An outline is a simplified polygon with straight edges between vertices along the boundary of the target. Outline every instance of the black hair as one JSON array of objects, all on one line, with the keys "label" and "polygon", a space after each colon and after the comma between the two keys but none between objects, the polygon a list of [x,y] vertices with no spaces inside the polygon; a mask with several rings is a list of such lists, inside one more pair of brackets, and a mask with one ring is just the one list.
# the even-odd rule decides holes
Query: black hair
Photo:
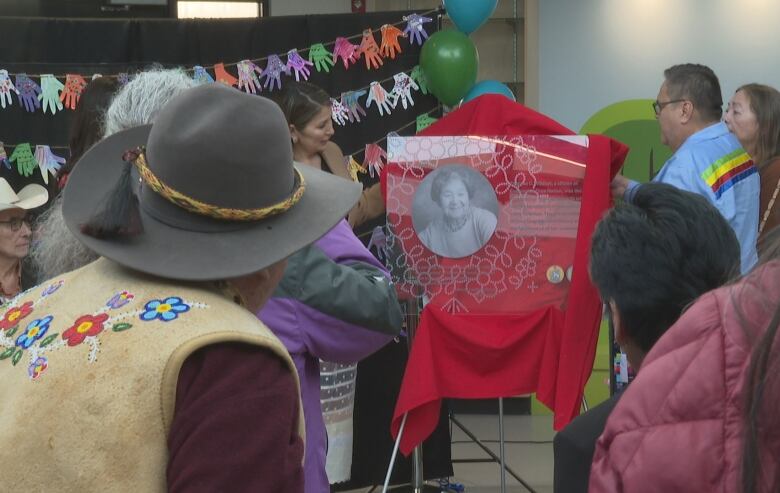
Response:
[{"label": "black hair", "polygon": [[439,169],[436,176],[433,179],[430,195],[433,201],[438,204],[443,188],[451,181],[455,179],[460,181],[464,184],[470,200],[474,196],[475,188],[470,176],[461,168],[454,166],[446,166]]},{"label": "black hair", "polygon": [[119,87],[118,80],[107,77],[100,77],[88,83],[82,93],[74,113],[74,117],[70,129],[69,146],[70,158],[62,169],[61,173],[69,173],[84,153],[94,144],[102,139],[105,113],[112,99]]},{"label": "black hair", "polygon": [[706,122],[720,121],[722,115],[723,103],[720,85],[717,77],[709,67],[703,65],[687,63],[673,66],[664,71],[668,95],[671,100],[682,99],[690,100]]},{"label": "black hair", "polygon": [[701,295],[724,284],[739,273],[740,249],[735,233],[717,209],[702,196],[659,183],[650,183],[639,186],[632,203],[623,203],[610,210],[598,224],[592,238],[590,269],[591,277],[604,302],[615,301],[626,334],[646,353],[667,329],[678,319],[686,307]]}]

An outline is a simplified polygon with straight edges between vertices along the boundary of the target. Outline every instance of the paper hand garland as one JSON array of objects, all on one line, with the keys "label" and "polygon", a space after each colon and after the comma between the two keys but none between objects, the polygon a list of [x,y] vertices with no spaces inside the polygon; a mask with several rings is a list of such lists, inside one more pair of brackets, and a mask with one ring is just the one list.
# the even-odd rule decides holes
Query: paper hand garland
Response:
[{"label": "paper hand garland", "polygon": [[431,117],[427,114],[421,114],[416,119],[416,132],[418,133],[437,121],[437,119]]},{"label": "paper hand garland", "polygon": [[385,113],[390,114],[391,112],[390,106],[392,103],[387,92],[385,90],[378,82],[375,81],[370,84],[368,95],[366,102],[366,109],[371,105],[372,101],[376,103],[380,116],[384,116]]},{"label": "paper hand garland", "polygon": [[347,110],[337,99],[331,98],[332,119],[339,125],[344,126],[348,118]]},{"label": "paper hand garland", "polygon": [[365,168],[367,168],[371,177],[379,176],[387,160],[387,155],[383,149],[377,144],[367,144],[365,148],[364,159]]},{"label": "paper hand garland", "polygon": [[421,47],[425,39],[428,39],[428,35],[424,28],[424,24],[432,21],[430,17],[421,16],[417,14],[412,14],[408,16],[404,16],[404,20],[408,21],[407,27],[405,28],[404,33],[408,35],[410,44],[415,44],[415,42]]},{"label": "paper hand garland", "polygon": [[248,93],[256,94],[257,90],[260,89],[260,82],[257,76],[258,74],[262,74],[262,70],[254,63],[248,60],[243,60],[238,63],[237,68],[239,77],[238,78],[238,88],[243,90]]},{"label": "paper hand garland", "polygon": [[50,147],[46,145],[37,145],[35,151],[35,159],[39,167],[44,183],[48,185],[48,176],[50,172],[55,178],[66,160],[63,158],[52,153]]},{"label": "paper hand garland", "polygon": [[193,79],[199,84],[213,83],[214,80],[204,67],[197,65],[194,68],[194,72]]},{"label": "paper hand garland", "polygon": [[382,226],[376,226],[373,230],[367,246],[368,251],[373,247],[377,248],[376,249],[378,259],[383,261],[388,258],[387,238]]},{"label": "paper hand garland", "polygon": [[214,65],[214,69],[217,83],[218,82],[232,87],[237,85],[238,80],[227,72],[223,63],[218,64]]},{"label": "paper hand garland", "polygon": [[395,84],[391,92],[391,96],[393,99],[393,106],[395,107],[400,97],[403,109],[405,109],[409,106],[414,106],[414,102],[411,96],[411,89],[419,90],[418,86],[406,73],[402,72],[394,75]]},{"label": "paper hand garland", "polygon": [[8,160],[7,154],[5,150],[4,145],[2,141],[0,141],[0,163],[8,169],[10,170],[11,168],[10,164]]},{"label": "paper hand garland", "polygon": [[365,59],[367,70],[372,68],[377,69],[384,63],[379,53],[379,48],[377,45],[371,29],[367,29],[363,31],[363,36],[359,50],[363,55]]},{"label": "paper hand garland", "polygon": [[7,70],[3,69],[0,72],[0,106],[4,109],[7,105],[11,106],[13,102],[11,94],[14,91],[18,96],[19,92],[14,85],[10,78]]},{"label": "paper hand garland", "polygon": [[348,172],[352,180],[356,182],[359,182],[358,174],[364,174],[368,171],[359,163],[355,160],[353,156],[348,156],[350,157],[345,158],[347,162],[346,164]]},{"label": "paper hand garland", "polygon": [[342,58],[343,64],[346,70],[349,66],[349,63],[356,63],[360,56],[359,47],[351,43],[350,41],[343,37],[338,37],[335,42],[333,54],[333,63],[335,64],[338,58]]},{"label": "paper hand garland", "polygon": [[287,54],[287,66],[288,74],[291,68],[294,72],[296,81],[300,81],[301,77],[304,81],[309,79],[310,73],[309,67],[313,66],[313,63],[302,58],[296,49],[290,49]]},{"label": "paper hand garland", "polygon": [[81,94],[87,83],[81,75],[75,74],[66,74],[66,82],[63,90],[59,97],[60,101],[64,103],[65,107],[74,110],[80,98]]},{"label": "paper hand garland", "polygon": [[316,70],[320,72],[324,71],[329,74],[330,67],[334,66],[335,62],[335,55],[327,50],[321,42],[316,44],[312,45],[309,51],[309,61],[314,63]]},{"label": "paper hand garland", "polygon": [[26,74],[22,73],[16,76],[16,87],[18,91],[18,96],[20,104],[27,111],[32,113],[33,112],[40,108],[40,102],[37,96],[41,94],[41,88],[29,77]]},{"label": "paper hand garland", "polygon": [[51,111],[52,115],[63,108],[62,104],[60,100],[59,91],[63,89],[64,85],[51,74],[43,74],[41,77],[41,86],[42,92],[37,97],[43,104],[43,111],[45,114],[48,107]]},{"label": "paper hand garland", "polygon": [[341,98],[341,103],[347,110],[350,123],[354,121],[361,122],[360,116],[366,116],[365,109],[359,104],[359,99],[366,94],[366,90],[363,90],[344,92]]},{"label": "paper hand garland", "polygon": [[386,24],[381,27],[381,32],[382,38],[381,42],[380,53],[383,57],[395,59],[397,53],[401,53],[402,51],[398,39],[400,37],[407,37],[403,32],[393,25]]},{"label": "paper hand garland", "polygon": [[264,88],[268,89],[272,91],[276,84],[277,89],[281,89],[281,73],[283,72],[289,75],[289,69],[281,60],[278,55],[269,55],[267,65],[262,76],[265,78]]},{"label": "paper hand garland", "polygon": [[16,162],[18,173],[23,176],[28,177],[32,175],[37,163],[34,157],[29,143],[24,143],[17,145],[8,161],[12,162]]},{"label": "paper hand garland", "polygon": [[411,77],[419,86],[420,91],[424,94],[428,94],[429,91],[427,86],[428,82],[426,77],[421,67],[418,65],[412,69],[411,73]]}]

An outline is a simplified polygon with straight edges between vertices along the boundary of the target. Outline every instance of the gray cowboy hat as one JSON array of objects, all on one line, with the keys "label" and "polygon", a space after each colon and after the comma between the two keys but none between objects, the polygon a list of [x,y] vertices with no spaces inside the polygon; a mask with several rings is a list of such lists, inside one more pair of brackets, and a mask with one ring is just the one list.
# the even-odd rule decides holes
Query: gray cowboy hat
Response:
[{"label": "gray cowboy hat", "polygon": [[[68,228],[84,245],[99,254],[132,269],[166,278],[181,280],[214,280],[238,277],[262,270],[320,238],[340,221],[357,201],[361,192],[360,185],[304,165],[294,165],[287,122],[278,106],[268,99],[252,95],[215,83],[188,89],[167,104],[152,125],[137,127],[112,135],[92,147],[78,162],[64,190],[63,215]],[[92,218],[128,165],[126,151],[145,145],[146,170],[154,176],[145,176],[137,194],[143,232],[135,235],[100,239],[83,233],[82,226]],[[265,218],[226,219],[223,211],[265,214],[268,208],[281,204],[281,210]],[[155,179],[176,193],[153,191]]]}]

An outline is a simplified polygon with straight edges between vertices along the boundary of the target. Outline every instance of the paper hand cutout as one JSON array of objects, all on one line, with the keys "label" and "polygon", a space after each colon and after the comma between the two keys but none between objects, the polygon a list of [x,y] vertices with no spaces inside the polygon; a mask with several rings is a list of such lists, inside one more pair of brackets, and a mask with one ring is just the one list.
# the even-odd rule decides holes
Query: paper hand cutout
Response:
[{"label": "paper hand cutout", "polygon": [[0,141],[0,164],[1,164],[7,168],[5,169],[11,169],[10,163],[8,160],[7,154],[5,150],[4,145],[2,141]]},{"label": "paper hand cutout", "polygon": [[65,159],[52,153],[50,147],[46,145],[37,145],[35,151],[35,158],[41,173],[44,183],[48,185],[48,175],[50,173],[56,178],[60,169],[65,162]]},{"label": "paper hand cutout", "polygon": [[367,170],[359,163],[355,160],[353,156],[349,156],[346,160],[346,164],[349,175],[352,180],[359,183],[358,174],[366,174]]},{"label": "paper hand cutout", "polygon": [[60,100],[64,103],[65,107],[74,111],[82,93],[87,84],[86,80],[80,75],[76,74],[67,74],[64,89],[60,95]]},{"label": "paper hand cutout", "polygon": [[121,87],[127,84],[130,80],[130,76],[128,73],[122,72],[117,75],[117,79]]},{"label": "paper hand cutout", "polygon": [[313,63],[302,58],[296,49],[290,49],[287,54],[287,66],[288,74],[290,69],[293,69],[296,81],[300,81],[301,77],[304,81],[309,79],[310,73],[309,67],[313,66]]},{"label": "paper hand cutout", "polygon": [[342,105],[337,99],[331,98],[331,102],[332,118],[334,122],[341,126],[345,125],[348,118],[347,108]]},{"label": "paper hand cutout", "polygon": [[400,29],[392,25],[386,24],[381,27],[381,32],[382,38],[381,42],[380,53],[383,57],[395,59],[397,53],[401,53],[402,51],[398,39],[400,37],[407,37]]},{"label": "paper hand cutout", "polygon": [[413,80],[418,84],[420,90],[424,95],[429,93],[427,85],[428,83],[427,79],[422,69],[418,64],[412,70],[410,75]]},{"label": "paper hand cutout", "polygon": [[390,114],[391,110],[390,108],[392,103],[387,92],[385,90],[378,82],[375,81],[370,84],[368,95],[366,102],[366,109],[370,106],[372,102],[375,102],[380,115],[382,117],[385,113]]},{"label": "paper hand cutout", "polygon": [[362,89],[357,91],[351,91],[343,93],[342,92],[341,103],[347,110],[349,121],[352,122],[356,121],[361,122],[360,116],[366,116],[365,109],[360,105],[359,99],[366,94],[366,90]]},{"label": "paper hand cutout", "polygon": [[19,101],[26,111],[33,112],[40,108],[40,102],[37,96],[41,94],[41,87],[25,74],[21,73],[16,76],[16,87],[18,91],[18,95]]},{"label": "paper hand cutout", "polygon": [[283,72],[289,75],[289,69],[281,60],[278,55],[269,55],[267,65],[264,71],[263,77],[265,77],[264,87],[270,90],[274,90],[274,85],[276,85],[277,89],[281,89],[281,73]]},{"label": "paper hand cutout", "polygon": [[213,78],[203,66],[195,65],[194,70],[193,79],[199,84],[205,84],[214,82]]},{"label": "paper hand cutout", "polygon": [[54,114],[58,111],[64,109],[60,100],[59,91],[63,89],[64,85],[51,74],[43,74],[41,77],[41,88],[42,92],[37,97],[43,104],[43,112],[45,113],[48,107],[50,109],[52,114]]},{"label": "paper hand cutout", "polygon": [[387,160],[387,153],[377,144],[367,144],[365,148],[364,167],[367,168],[371,177],[379,176]]},{"label": "paper hand cutout", "polygon": [[214,66],[215,76],[217,82],[233,87],[237,84],[238,80],[226,71],[224,63],[220,63],[215,65]]},{"label": "paper hand cutout", "polygon": [[334,65],[338,58],[342,58],[343,64],[346,70],[349,66],[349,63],[356,63],[360,56],[359,47],[351,43],[350,41],[343,37],[337,37],[334,48],[333,55],[333,59]]},{"label": "paper hand cutout", "polygon": [[387,238],[382,226],[376,226],[373,231],[367,246],[368,251],[373,247],[377,248],[376,249],[378,259],[383,261],[388,258]]},{"label": "paper hand cutout", "polygon": [[362,53],[365,59],[367,70],[372,68],[377,69],[384,64],[379,52],[379,48],[376,42],[371,29],[367,29],[363,31],[363,37],[360,45],[359,52]]},{"label": "paper hand cutout", "polygon": [[411,96],[411,89],[419,90],[418,86],[406,73],[402,72],[394,75],[395,84],[391,92],[391,96],[393,99],[393,106],[395,107],[400,97],[403,109],[407,109],[407,105],[414,106],[414,102]]},{"label": "paper hand cutout", "polygon": [[424,24],[432,21],[430,17],[421,16],[417,14],[412,14],[408,16],[404,16],[404,20],[408,22],[406,27],[404,33],[408,35],[410,40],[410,44],[415,44],[415,42],[421,46],[426,38],[428,38],[428,35],[424,28]]},{"label": "paper hand cutout", "polygon": [[418,133],[437,121],[438,119],[433,118],[426,114],[421,114],[416,119],[416,132]]},{"label": "paper hand cutout", "polygon": [[324,71],[329,73],[330,67],[334,66],[335,62],[335,57],[332,53],[328,51],[322,43],[319,43],[312,45],[309,51],[309,61],[314,63],[317,71],[320,72]]},{"label": "paper hand cutout", "polygon": [[11,106],[13,102],[12,98],[11,93],[19,94],[19,92],[12,82],[10,78],[7,70],[3,69],[0,72],[0,106],[4,109],[7,105]]},{"label": "paper hand cutout", "polygon": [[257,76],[258,74],[262,74],[262,71],[256,64],[249,60],[243,60],[237,63],[238,77],[238,88],[244,90],[245,92],[255,94],[260,88],[260,82]]},{"label": "paper hand cutout", "polygon": [[32,175],[37,164],[33,154],[29,143],[24,143],[17,145],[9,160],[11,163],[16,162],[18,173],[23,176],[28,177]]}]

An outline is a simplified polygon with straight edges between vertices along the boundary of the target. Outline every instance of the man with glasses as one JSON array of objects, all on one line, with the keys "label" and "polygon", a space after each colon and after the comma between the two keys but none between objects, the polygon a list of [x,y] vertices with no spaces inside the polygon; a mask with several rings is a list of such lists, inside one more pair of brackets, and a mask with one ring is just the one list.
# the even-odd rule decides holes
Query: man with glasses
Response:
[{"label": "man with glasses", "polygon": [[[757,169],[746,152],[721,120],[723,103],[718,79],[710,68],[696,64],[681,64],[665,69],[665,78],[653,107],[660,126],[662,143],[671,148],[674,153],[652,181],[666,183],[704,196],[720,211],[735,232],[741,247],[741,271],[746,272],[755,265],[757,258],[755,245],[757,237],[760,182]],[[619,175],[612,182],[612,196],[631,202],[640,184]]]}]

